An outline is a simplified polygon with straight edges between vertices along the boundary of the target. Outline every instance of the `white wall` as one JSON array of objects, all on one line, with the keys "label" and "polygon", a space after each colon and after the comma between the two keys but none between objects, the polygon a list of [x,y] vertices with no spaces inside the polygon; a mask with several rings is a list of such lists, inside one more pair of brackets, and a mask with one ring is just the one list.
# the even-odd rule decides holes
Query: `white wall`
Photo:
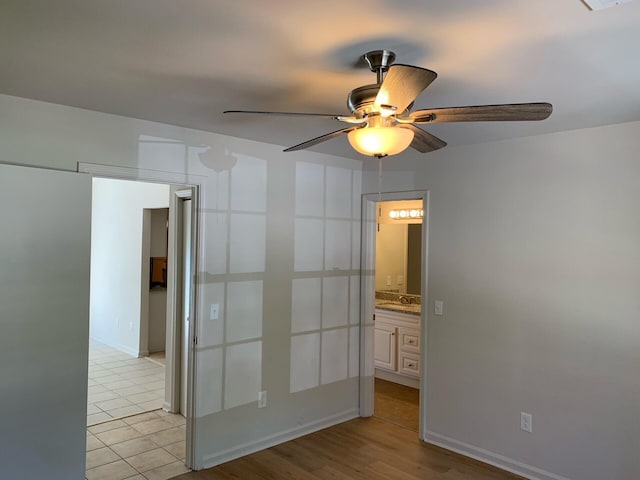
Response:
[{"label": "white wall", "polygon": [[148,290],[148,278],[142,278],[142,251],[143,209],[148,208],[168,208],[169,200],[169,185],[97,178],[93,178],[92,206],[91,285],[90,330],[91,338],[136,356],[140,353],[141,287]]},{"label": "white wall", "polygon": [[[282,153],[282,147],[12,97],[0,95],[0,160],[76,171],[78,161],[190,175],[204,186],[200,192],[197,287],[198,344],[196,357],[197,381],[195,438],[197,466],[209,465],[358,414],[359,273],[361,162],[308,152]],[[257,409],[257,395],[259,390],[268,390],[268,407]],[[210,304],[219,304],[219,320],[209,320]]]},{"label": "white wall", "polygon": [[0,479],[36,479],[66,480],[84,478],[86,434],[90,231],[90,178],[65,172],[0,165],[0,297]]},{"label": "white wall", "polygon": [[[382,180],[387,190],[429,189],[431,193],[428,280],[427,439],[515,468],[535,478],[608,479],[631,480],[640,477],[638,449],[640,434],[640,243],[640,122],[466,147],[451,148],[418,157],[409,155],[384,160],[393,173]],[[533,434],[520,431],[520,411],[533,414]],[[365,191],[377,192],[377,171],[366,172]],[[434,299],[444,300],[444,317],[432,316]]]}]

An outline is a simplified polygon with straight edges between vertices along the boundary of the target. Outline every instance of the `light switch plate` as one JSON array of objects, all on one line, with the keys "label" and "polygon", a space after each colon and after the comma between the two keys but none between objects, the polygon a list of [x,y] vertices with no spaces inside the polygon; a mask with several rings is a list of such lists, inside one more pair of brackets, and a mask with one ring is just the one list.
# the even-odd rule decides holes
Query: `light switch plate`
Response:
[{"label": "light switch plate", "polygon": [[262,408],[266,407],[267,403],[267,392],[266,390],[264,391],[259,392],[258,397],[258,408]]},{"label": "light switch plate", "polygon": [[404,276],[402,275],[397,275],[397,283],[398,285],[402,285],[404,282]]},{"label": "light switch plate", "polygon": [[219,318],[219,304],[211,304],[210,307],[210,320],[218,320]]},{"label": "light switch plate", "polygon": [[436,300],[434,303],[434,314],[439,316],[443,315],[443,301]]}]

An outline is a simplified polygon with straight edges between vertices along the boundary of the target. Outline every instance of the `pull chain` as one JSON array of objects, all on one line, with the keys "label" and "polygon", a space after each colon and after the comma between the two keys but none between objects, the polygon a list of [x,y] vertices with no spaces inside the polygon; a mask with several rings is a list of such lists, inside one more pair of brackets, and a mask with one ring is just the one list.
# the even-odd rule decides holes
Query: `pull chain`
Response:
[{"label": "pull chain", "polygon": [[383,156],[378,156],[379,163],[378,174],[378,212],[377,231],[380,232],[381,205],[381,198],[382,176],[382,160]]}]

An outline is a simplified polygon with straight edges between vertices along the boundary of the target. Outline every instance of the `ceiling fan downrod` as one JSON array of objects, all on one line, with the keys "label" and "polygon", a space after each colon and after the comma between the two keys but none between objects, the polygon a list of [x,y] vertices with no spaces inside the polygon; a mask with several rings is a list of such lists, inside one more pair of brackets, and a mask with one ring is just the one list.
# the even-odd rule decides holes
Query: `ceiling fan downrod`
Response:
[{"label": "ceiling fan downrod", "polygon": [[394,52],[387,50],[374,50],[376,51],[371,51],[364,54],[364,58],[372,72],[376,73],[378,85],[382,83],[390,65],[395,61],[396,56]]}]

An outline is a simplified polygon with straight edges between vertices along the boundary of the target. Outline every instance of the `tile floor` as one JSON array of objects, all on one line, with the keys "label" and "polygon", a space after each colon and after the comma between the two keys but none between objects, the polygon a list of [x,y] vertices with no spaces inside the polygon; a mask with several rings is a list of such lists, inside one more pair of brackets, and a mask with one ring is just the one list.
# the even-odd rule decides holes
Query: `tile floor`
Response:
[{"label": "tile floor", "polygon": [[156,360],[145,358],[137,358],[90,339],[89,356],[87,426],[91,426],[116,418],[120,418],[160,408],[164,397],[165,367]]},{"label": "tile floor", "polygon": [[88,427],[87,436],[87,457],[86,480],[165,480],[189,471],[184,465],[185,453],[185,440],[186,430],[184,417],[157,410],[103,423]]}]

